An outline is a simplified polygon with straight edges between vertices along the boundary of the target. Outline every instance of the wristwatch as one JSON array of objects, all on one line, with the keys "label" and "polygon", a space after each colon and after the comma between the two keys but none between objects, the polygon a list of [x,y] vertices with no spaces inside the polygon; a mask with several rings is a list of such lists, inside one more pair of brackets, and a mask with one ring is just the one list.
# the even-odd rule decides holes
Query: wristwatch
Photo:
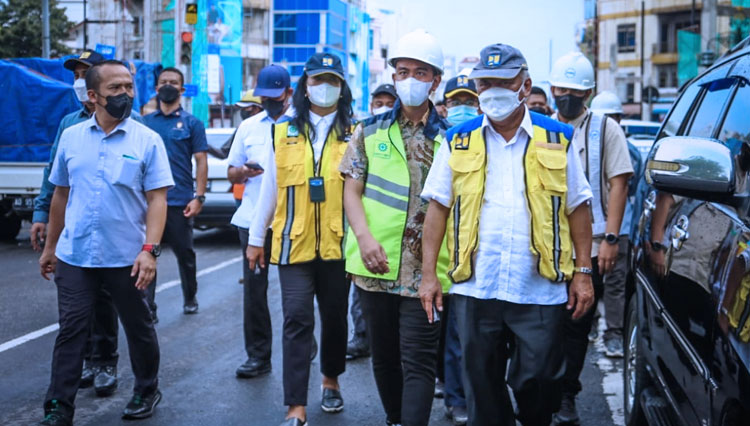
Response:
[{"label": "wristwatch", "polygon": [[205,195],[198,195],[194,198],[197,200],[202,204],[205,202]]},{"label": "wristwatch", "polygon": [[144,244],[142,247],[142,251],[145,251],[149,253],[156,258],[161,254],[161,249],[160,244]]},{"label": "wristwatch", "polygon": [[611,245],[614,245],[618,243],[620,238],[619,236],[613,233],[606,233],[604,239],[605,242]]},{"label": "wristwatch", "polygon": [[653,250],[665,252],[667,251],[667,247],[660,242],[658,241],[651,241],[651,246]]},{"label": "wristwatch", "polygon": [[575,267],[574,270],[575,273],[579,273],[588,275],[592,275],[593,273],[593,269],[589,267]]}]

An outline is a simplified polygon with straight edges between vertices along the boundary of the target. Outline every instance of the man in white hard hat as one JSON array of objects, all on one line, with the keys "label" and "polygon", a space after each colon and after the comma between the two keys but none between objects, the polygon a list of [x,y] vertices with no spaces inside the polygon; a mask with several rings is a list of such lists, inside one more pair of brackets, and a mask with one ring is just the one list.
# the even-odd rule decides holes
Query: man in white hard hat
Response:
[{"label": "man in white hard hat", "polygon": [[[563,329],[567,309],[576,319],[589,310],[593,301],[589,252],[591,245],[589,202],[591,193],[576,152],[572,147],[573,127],[529,111],[523,100],[530,95],[532,85],[524,56],[513,46],[495,44],[482,49],[480,60],[468,78],[475,80],[483,115],[450,129],[430,171],[422,196],[429,204],[423,232],[423,275],[419,291],[425,312],[430,319],[443,308],[438,257],[446,231],[450,259],[448,273],[452,281],[450,309],[454,309],[463,358],[462,364],[470,426],[500,425],[549,426],[552,415],[559,407],[562,376],[564,372]],[[507,387],[513,390],[517,408],[515,413]]]},{"label": "man in white hard hat", "polygon": [[619,124],[623,115],[623,108],[622,103],[619,98],[615,93],[608,91],[602,91],[592,99],[591,106],[591,112],[605,115],[615,120]]},{"label": "man in white hard hat", "polygon": [[339,169],[345,177],[344,206],[350,226],[346,244],[346,268],[357,288],[369,338],[374,376],[389,425],[428,425],[432,405],[440,328],[438,323],[429,321],[422,311],[418,291],[421,282],[422,256],[421,244],[422,228],[427,206],[419,197],[434,156],[449,124],[438,115],[428,96],[439,86],[443,72],[443,52],[436,39],[421,29],[406,35],[398,41],[389,62],[395,69],[393,80],[399,99],[392,110],[367,119],[355,129]]},{"label": "man in white hard hat", "polygon": [[[627,250],[627,234],[629,230],[629,217],[624,218],[628,189],[628,181],[633,172],[625,136],[617,122],[603,115],[589,111],[584,104],[590,97],[595,86],[593,65],[581,52],[571,52],[558,59],[553,66],[550,77],[551,91],[558,109],[553,118],[572,125],[575,129],[573,144],[579,154],[594,196],[592,203],[592,226],[593,242],[591,252],[595,295],[597,302],[603,293],[604,277],[613,272],[619,255]],[[560,410],[555,416],[555,422],[559,425],[577,424],[579,420],[575,404],[575,397],[581,389],[579,378],[584,362],[589,341],[588,337],[595,313],[592,309],[581,319],[574,321],[571,317],[566,321],[564,347],[566,359],[566,368],[563,384],[563,397]],[[611,354],[622,356],[622,337],[614,330],[609,330],[605,337],[605,344]],[[613,279],[621,279],[614,274]]]}]

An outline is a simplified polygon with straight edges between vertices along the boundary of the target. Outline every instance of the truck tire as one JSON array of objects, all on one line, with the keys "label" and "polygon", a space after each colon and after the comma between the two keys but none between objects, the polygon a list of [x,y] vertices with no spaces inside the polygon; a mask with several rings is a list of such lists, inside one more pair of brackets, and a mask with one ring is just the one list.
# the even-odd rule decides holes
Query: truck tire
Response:
[{"label": "truck tire", "polygon": [[0,240],[5,241],[9,241],[14,240],[19,233],[22,225],[22,219],[15,213],[7,202],[5,202],[0,205]]},{"label": "truck tire", "polygon": [[641,392],[648,386],[649,375],[646,369],[645,360],[641,352],[643,343],[640,334],[640,325],[638,317],[638,307],[637,302],[638,294],[637,290],[632,296],[627,306],[624,341],[624,413],[626,426],[639,426],[647,424],[640,401]]}]

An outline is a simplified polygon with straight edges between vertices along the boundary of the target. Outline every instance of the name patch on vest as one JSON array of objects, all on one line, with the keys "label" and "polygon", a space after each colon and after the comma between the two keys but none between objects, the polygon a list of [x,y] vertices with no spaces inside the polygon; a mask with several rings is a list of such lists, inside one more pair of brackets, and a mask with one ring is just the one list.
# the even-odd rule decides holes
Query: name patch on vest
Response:
[{"label": "name patch on vest", "polygon": [[375,147],[374,154],[373,153],[374,156],[387,159],[391,157],[391,147],[390,143],[386,142],[378,142]]},{"label": "name patch on vest", "polygon": [[456,136],[456,140],[454,144],[454,149],[459,150],[468,150],[469,148],[469,143],[470,139],[468,133],[464,133]]}]

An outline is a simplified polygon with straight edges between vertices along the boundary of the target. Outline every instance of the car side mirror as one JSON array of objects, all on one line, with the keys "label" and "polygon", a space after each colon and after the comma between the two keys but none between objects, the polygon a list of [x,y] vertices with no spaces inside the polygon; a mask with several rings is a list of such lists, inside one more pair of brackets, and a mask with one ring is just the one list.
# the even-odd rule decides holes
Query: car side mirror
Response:
[{"label": "car side mirror", "polygon": [[735,163],[733,154],[729,147],[719,141],[712,139],[679,136],[663,138],[655,142],[647,161],[645,175],[647,182],[660,190],[697,199],[727,203],[731,203],[733,199],[736,185],[735,178]]}]

